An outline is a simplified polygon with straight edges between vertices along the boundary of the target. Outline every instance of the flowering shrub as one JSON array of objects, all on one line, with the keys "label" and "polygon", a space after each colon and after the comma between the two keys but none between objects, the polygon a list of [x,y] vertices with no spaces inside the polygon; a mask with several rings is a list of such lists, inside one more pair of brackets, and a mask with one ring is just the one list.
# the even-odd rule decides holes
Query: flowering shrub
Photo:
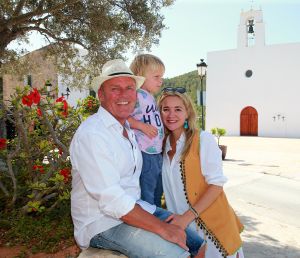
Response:
[{"label": "flowering shrub", "polygon": [[[77,108],[70,107],[63,96],[55,100],[46,96],[46,89],[39,90],[26,87],[23,89],[17,88],[15,94],[12,95],[9,105],[6,105],[4,112],[4,118],[8,120],[14,125],[16,133],[15,137],[11,139],[0,138],[0,162],[5,165],[0,166],[0,199],[4,201],[2,208],[7,210],[14,209],[19,209],[25,213],[40,213],[54,208],[70,198],[71,167],[68,148],[73,135],[82,120],[97,109],[99,105],[95,106],[95,98],[89,97],[81,102]],[[90,101],[93,108],[87,111]]]},{"label": "flowering shrub", "polygon": [[40,103],[41,98],[40,94],[36,88],[34,88],[33,91],[31,91],[28,95],[24,95],[22,98],[22,102],[24,106],[25,105],[30,107],[33,105],[31,104],[36,104],[36,105]]},{"label": "flowering shrub", "polygon": [[99,107],[99,100],[96,98],[92,96],[89,96],[87,97],[81,101],[78,102],[79,108],[81,114],[83,119],[87,118],[90,115],[97,112],[97,111]]},{"label": "flowering shrub", "polygon": [[60,115],[66,117],[68,116],[68,106],[67,101],[63,98],[65,97],[61,97],[57,99],[56,100],[56,106],[59,111],[60,111]]},{"label": "flowering shrub", "polygon": [[4,138],[0,138],[0,149],[5,149],[6,147],[7,140]]}]

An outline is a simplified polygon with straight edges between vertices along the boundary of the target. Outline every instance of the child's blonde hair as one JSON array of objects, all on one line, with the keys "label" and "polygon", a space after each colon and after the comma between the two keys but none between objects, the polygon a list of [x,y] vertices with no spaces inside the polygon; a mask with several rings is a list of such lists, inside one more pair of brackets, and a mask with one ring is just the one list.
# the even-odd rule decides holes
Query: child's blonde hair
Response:
[{"label": "child's blonde hair", "polygon": [[165,69],[165,67],[162,61],[157,57],[153,55],[149,54],[140,54],[135,57],[130,66],[130,68],[135,75],[142,76],[146,76],[146,74],[149,70],[154,71],[158,71],[156,70],[162,71],[160,70],[164,71]]}]

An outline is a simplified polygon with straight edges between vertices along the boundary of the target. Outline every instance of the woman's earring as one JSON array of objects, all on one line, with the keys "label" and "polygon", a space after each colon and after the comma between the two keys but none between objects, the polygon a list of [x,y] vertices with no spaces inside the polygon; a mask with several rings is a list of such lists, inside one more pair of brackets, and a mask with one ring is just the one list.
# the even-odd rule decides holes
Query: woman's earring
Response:
[{"label": "woman's earring", "polygon": [[183,125],[184,129],[188,129],[189,127],[187,118],[184,123],[184,127]]}]

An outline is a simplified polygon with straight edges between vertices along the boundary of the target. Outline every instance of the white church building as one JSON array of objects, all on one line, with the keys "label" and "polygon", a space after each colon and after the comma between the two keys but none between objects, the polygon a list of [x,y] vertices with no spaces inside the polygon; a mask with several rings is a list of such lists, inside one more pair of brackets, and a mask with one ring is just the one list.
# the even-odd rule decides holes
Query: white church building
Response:
[{"label": "white church building", "polygon": [[228,135],[235,136],[252,136],[275,137],[300,138],[300,43],[293,43],[270,45],[265,45],[265,27],[262,10],[251,10],[241,13],[240,22],[238,29],[238,36],[237,49],[209,52],[207,56],[208,70],[207,74],[206,105],[206,130],[216,127],[225,128]]}]

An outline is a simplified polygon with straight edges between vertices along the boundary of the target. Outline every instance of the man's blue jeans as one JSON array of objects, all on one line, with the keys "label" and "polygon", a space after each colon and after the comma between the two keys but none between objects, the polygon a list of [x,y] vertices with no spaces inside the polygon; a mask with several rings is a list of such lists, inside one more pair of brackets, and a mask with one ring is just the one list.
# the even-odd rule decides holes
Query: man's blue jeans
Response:
[{"label": "man's blue jeans", "polygon": [[[204,240],[202,239],[196,231],[189,227],[187,227],[185,231],[186,231],[187,241],[186,239],[186,244],[189,248],[189,252],[190,252],[192,256],[195,256],[203,243]],[[171,212],[161,208],[156,208],[156,210],[154,214],[153,215],[160,219],[164,221],[166,219],[172,214]]]},{"label": "man's blue jeans", "polygon": [[[158,257],[170,258],[183,257],[187,257],[191,254],[175,244],[167,241],[156,234],[123,223],[108,230],[98,234],[91,239],[90,244],[91,247],[104,249],[115,250],[120,252],[131,258],[138,258],[149,257],[153,258]],[[203,241],[196,232],[188,228],[186,229],[187,237],[187,244],[193,257],[196,254],[203,242]],[[161,208],[157,208],[154,214],[157,217],[161,220],[165,220],[172,213]]]}]

